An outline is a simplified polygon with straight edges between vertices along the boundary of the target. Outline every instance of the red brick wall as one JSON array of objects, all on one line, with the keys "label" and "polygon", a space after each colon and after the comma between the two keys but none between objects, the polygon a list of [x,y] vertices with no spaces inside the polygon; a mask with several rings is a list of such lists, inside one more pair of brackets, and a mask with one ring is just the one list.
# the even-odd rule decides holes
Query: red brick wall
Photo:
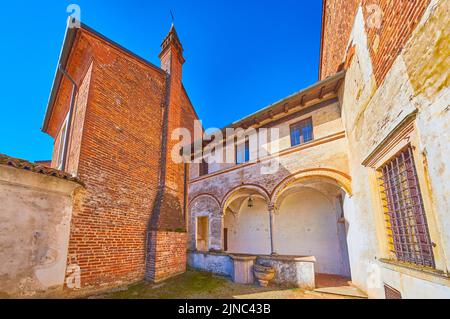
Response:
[{"label": "red brick wall", "polygon": [[146,277],[151,280],[158,281],[185,270],[187,244],[185,200],[187,189],[185,177],[185,163],[176,163],[172,157],[172,149],[178,143],[177,136],[172,139],[175,130],[181,128],[188,128],[192,133],[196,115],[182,85],[182,66],[184,62],[181,45],[175,31],[171,31],[163,43],[162,53],[160,54],[161,66],[167,73],[167,93],[163,116],[162,138],[164,142],[161,154],[160,186],[154,206],[148,236],[147,259],[147,270]]},{"label": "red brick wall", "polygon": [[[394,62],[413,32],[429,4],[430,0],[366,0],[365,3],[375,4],[379,5],[383,13],[383,17],[381,29],[373,28],[368,29],[369,48],[371,53],[372,60],[374,67],[374,74],[378,84],[381,84]],[[380,44],[374,46],[375,41]],[[364,10],[367,17],[367,10]]]},{"label": "red brick wall", "polygon": [[158,181],[162,109],[165,93],[165,75],[126,55],[92,36],[86,35],[94,54],[94,69],[92,74],[90,99],[87,109],[78,170],[79,176],[86,184],[86,195],[80,211],[74,213],[69,253],[75,254],[82,271],[82,285],[96,285],[104,283],[126,282],[143,279],[145,271],[145,235],[157,189]]},{"label": "red brick wall", "polygon": [[182,55],[171,45],[161,56],[161,67],[166,70],[169,74],[168,102],[166,110],[168,112],[166,122],[167,135],[166,137],[167,145],[165,154],[163,154],[165,163],[164,178],[164,192],[161,200],[158,219],[154,221],[153,227],[159,230],[165,230],[172,231],[178,229],[185,229],[185,222],[183,206],[184,206],[184,165],[172,162],[171,149],[179,142],[176,140],[172,140],[172,134],[175,129],[182,127],[182,118],[184,114],[183,110],[184,92],[181,81],[182,77]]},{"label": "red brick wall", "polygon": [[352,30],[355,16],[360,0],[324,0],[324,5],[323,20],[321,61],[320,80],[336,73],[340,65],[343,61],[350,34]]},{"label": "red brick wall", "polygon": [[[80,32],[77,36],[75,41],[76,45],[76,50],[72,50],[66,69],[71,76],[76,81],[79,88],[92,62],[93,57],[93,53],[88,41],[84,39],[80,39]],[[69,109],[72,89],[72,83],[64,76],[61,85],[60,85],[49,123],[46,132],[55,139],[59,133],[60,129]]]},{"label": "red brick wall", "polygon": [[[95,288],[113,286],[141,280],[150,272],[153,280],[161,280],[184,271],[186,266],[187,235],[185,231],[184,200],[184,164],[173,164],[169,153],[175,141],[170,141],[172,130],[179,127],[192,127],[196,115],[181,83],[181,63],[172,65],[170,79],[166,73],[135,58],[86,30],[79,30],[67,68],[79,86],[75,107],[67,170],[74,171],[87,187],[76,194],[69,246],[69,262],[75,262],[81,267],[81,281],[83,288]],[[68,109],[71,86],[67,80],[62,82],[47,133],[57,136]],[[149,233],[159,187],[163,124],[167,124],[168,141],[166,159],[166,182],[157,227]],[[59,137],[55,140],[54,158],[58,149]],[[164,110],[168,110],[168,119],[164,121]],[[147,245],[154,248],[148,256]]]},{"label": "red brick wall", "polygon": [[147,262],[150,263],[148,264],[146,278],[151,278],[156,282],[163,280],[186,271],[187,246],[187,233],[183,232],[175,232],[154,231],[150,232],[148,241],[151,245],[150,250],[156,252],[151,255]]},{"label": "red brick wall", "polygon": [[323,36],[322,43],[320,79],[322,79],[337,72],[341,63],[345,58],[346,50],[353,25],[354,19],[359,3],[363,5],[363,10],[366,20],[372,12],[368,12],[368,5],[375,4],[381,8],[382,12],[382,21],[381,28],[368,28],[366,23],[366,30],[368,34],[369,48],[374,68],[374,73],[377,83],[381,84],[399,54],[410,37],[412,32],[417,25],[425,10],[429,4],[430,0],[324,0]]}]

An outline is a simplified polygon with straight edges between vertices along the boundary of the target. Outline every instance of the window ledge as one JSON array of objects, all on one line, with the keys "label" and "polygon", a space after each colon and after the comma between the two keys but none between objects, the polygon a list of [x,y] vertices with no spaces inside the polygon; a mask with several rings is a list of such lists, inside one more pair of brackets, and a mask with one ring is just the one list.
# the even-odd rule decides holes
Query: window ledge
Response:
[{"label": "window ledge", "polygon": [[402,274],[410,276],[427,281],[428,281],[448,286],[450,285],[450,274],[444,272],[440,270],[436,270],[431,268],[423,267],[412,264],[405,263],[390,259],[380,258],[378,260],[383,268],[398,272]]}]

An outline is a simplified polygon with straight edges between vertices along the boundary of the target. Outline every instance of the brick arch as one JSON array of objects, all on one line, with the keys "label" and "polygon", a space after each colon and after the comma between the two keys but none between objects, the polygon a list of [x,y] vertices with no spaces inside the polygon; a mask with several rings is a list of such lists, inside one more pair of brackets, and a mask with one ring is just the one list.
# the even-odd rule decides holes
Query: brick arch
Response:
[{"label": "brick arch", "polygon": [[270,196],[270,203],[276,203],[279,197],[288,186],[300,181],[303,180],[315,178],[321,178],[329,180],[335,182],[341,188],[350,196],[352,196],[351,181],[351,177],[344,173],[333,169],[325,168],[319,168],[315,169],[302,170],[298,172],[288,176],[279,183],[273,190]]},{"label": "brick arch", "polygon": [[219,208],[221,207],[221,203],[220,202],[214,195],[207,193],[202,193],[197,195],[189,201],[188,207],[189,211],[191,207],[194,203],[196,201],[203,197],[208,197],[212,199],[218,206]]},{"label": "brick arch", "polygon": [[259,185],[255,184],[243,184],[230,190],[224,197],[222,201],[220,206],[221,210],[222,215],[223,214],[226,207],[232,197],[237,194],[241,191],[246,190],[251,190],[255,191],[264,198],[269,204],[270,200],[270,195],[268,191],[263,187]]},{"label": "brick arch", "polygon": [[191,200],[189,204],[188,227],[188,248],[195,251],[196,247],[197,218],[202,217],[208,217],[209,226],[208,243],[208,249],[220,250],[222,245],[222,217],[220,209],[220,203],[214,195],[204,193],[198,195]]}]

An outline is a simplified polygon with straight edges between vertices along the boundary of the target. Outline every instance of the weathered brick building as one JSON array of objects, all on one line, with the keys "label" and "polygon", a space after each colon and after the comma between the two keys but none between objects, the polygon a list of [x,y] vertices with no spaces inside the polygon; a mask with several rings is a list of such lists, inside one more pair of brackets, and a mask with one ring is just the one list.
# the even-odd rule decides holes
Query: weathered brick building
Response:
[{"label": "weathered brick building", "polygon": [[99,287],[141,280],[144,276],[156,282],[185,271],[186,264],[185,185],[185,168],[183,164],[175,164],[166,157],[172,145],[169,133],[176,127],[192,127],[196,115],[182,84],[183,49],[173,26],[161,45],[161,67],[155,66],[125,49],[86,26],[82,24],[81,28],[68,28],[43,127],[43,131],[54,137],[55,143],[52,166],[78,176],[86,185],[85,190],[76,195],[69,246],[69,262],[76,262],[81,268],[81,280],[83,287]]},{"label": "weathered brick building", "polygon": [[[51,169],[32,165],[34,171],[69,178],[66,182],[54,181],[40,190],[46,203],[61,195],[64,199],[61,205],[36,211],[43,216],[53,216],[54,207],[64,207],[64,220],[70,220],[70,228],[58,219],[34,232],[58,237],[58,249],[52,249],[49,237],[23,234],[39,252],[55,252],[50,256],[35,261],[22,281],[17,273],[4,286],[15,294],[21,281],[27,282],[29,289],[45,289],[45,284],[62,287],[61,256],[81,271],[81,293],[127,284],[144,279],[159,281],[185,271],[186,265],[233,277],[236,281],[253,282],[251,266],[254,262],[273,266],[276,270],[274,282],[312,289],[315,285],[315,275],[321,273],[349,277],[353,284],[372,298],[450,298],[450,210],[449,113],[450,89],[450,1],[444,0],[324,0],[319,81],[231,125],[251,131],[270,131],[271,140],[257,138],[256,149],[249,134],[228,136],[214,154],[231,154],[231,162],[203,162],[177,165],[170,156],[176,142],[171,137],[174,129],[181,127],[193,131],[196,114],[182,83],[183,48],[173,26],[161,45],[161,67],[153,65],[86,26],[68,28],[42,130],[55,139]],[[16,171],[1,162],[0,182],[11,189]],[[44,178],[30,175],[19,180],[35,182]],[[55,195],[56,185],[66,185],[64,194]],[[70,235],[68,239],[57,232],[60,224]],[[44,281],[40,281],[42,265],[47,266]],[[49,269],[58,269],[58,275],[51,278]],[[68,194],[73,190],[73,210]],[[204,151],[213,145],[204,143]],[[245,276],[236,276],[236,268]],[[22,192],[23,185],[14,185]]]},{"label": "weathered brick building", "polygon": [[[324,0],[323,5],[323,25],[319,82],[255,113],[232,125],[255,130],[274,128],[279,130],[276,146],[264,140],[255,150],[250,147],[252,136],[232,136],[236,145],[222,152],[237,152],[235,163],[191,165],[188,262],[191,266],[221,274],[236,276],[236,265],[258,263],[275,267],[275,282],[310,288],[315,285],[314,274],[321,273],[350,277],[353,284],[373,298],[450,298],[450,227],[448,194],[450,194],[448,148],[450,144],[449,129],[450,74],[449,21],[450,2],[435,0],[399,1]],[[261,170],[275,160],[280,167],[275,174],[264,174]],[[239,254],[253,255],[255,261],[239,257]],[[267,156],[256,156],[261,149],[268,150]]]}]

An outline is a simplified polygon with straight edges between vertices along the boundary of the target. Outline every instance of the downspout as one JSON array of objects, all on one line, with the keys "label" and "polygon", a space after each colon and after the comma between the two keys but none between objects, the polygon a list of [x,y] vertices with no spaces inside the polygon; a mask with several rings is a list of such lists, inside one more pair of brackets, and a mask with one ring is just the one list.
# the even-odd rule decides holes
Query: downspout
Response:
[{"label": "downspout", "polygon": [[188,175],[189,167],[187,163],[184,163],[184,204],[183,202],[184,210],[184,217],[186,225],[186,226],[188,225],[188,221],[187,216],[188,216],[187,212],[188,208]]},{"label": "downspout", "polygon": [[75,100],[78,89],[78,87],[75,81],[62,66],[61,63],[58,67],[58,69],[72,84],[72,91],[68,116],[68,121],[66,130],[65,135],[65,141],[64,145],[63,154],[62,166],[61,170],[64,171],[66,170],[67,160],[68,147],[71,129],[74,105],[75,105]]}]

